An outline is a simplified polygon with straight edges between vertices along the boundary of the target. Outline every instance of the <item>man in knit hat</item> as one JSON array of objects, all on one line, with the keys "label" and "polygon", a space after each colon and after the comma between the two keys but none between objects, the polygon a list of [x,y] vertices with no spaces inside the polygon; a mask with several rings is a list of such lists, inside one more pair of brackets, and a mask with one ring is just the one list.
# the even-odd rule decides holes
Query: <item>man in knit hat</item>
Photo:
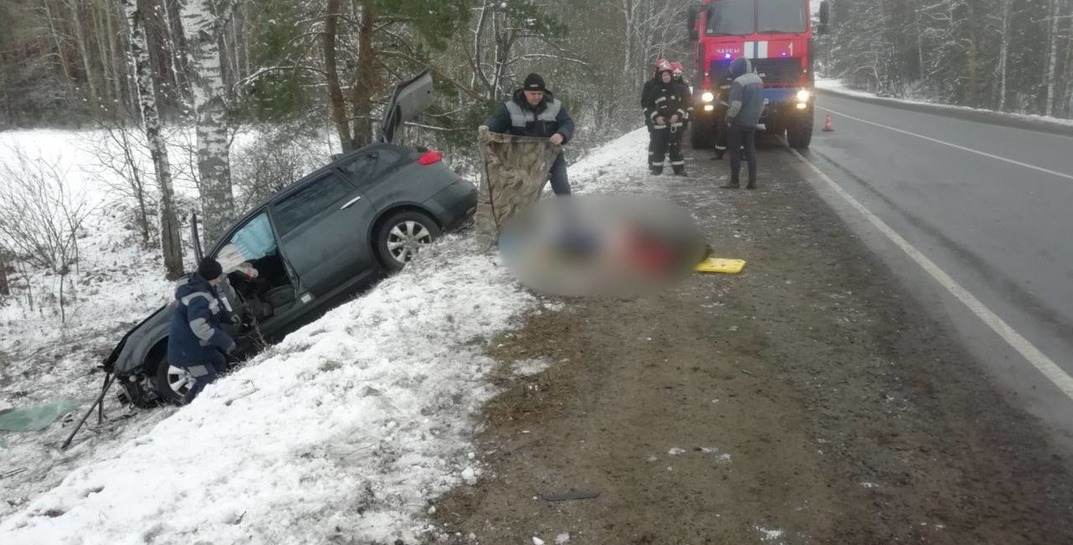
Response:
[{"label": "man in knit hat", "polygon": [[187,403],[194,399],[204,387],[226,369],[226,355],[235,349],[236,343],[221,327],[221,322],[228,317],[227,305],[220,298],[217,288],[224,279],[223,268],[214,258],[206,257],[199,263],[197,271],[184,283],[179,284],[175,293],[176,305],[169,331],[166,363],[186,369],[194,380],[184,398],[178,401]]},{"label": "man in knit hat", "polygon": [[[500,104],[495,113],[484,123],[491,132],[512,134],[518,136],[539,137],[546,138],[553,144],[557,146],[567,143],[573,136],[574,124],[564,105],[547,89],[544,79],[536,73],[531,73],[525,79],[521,88],[517,89],[510,100]],[[571,193],[564,156],[560,152],[551,166],[549,175],[553,192],[561,197]]]}]

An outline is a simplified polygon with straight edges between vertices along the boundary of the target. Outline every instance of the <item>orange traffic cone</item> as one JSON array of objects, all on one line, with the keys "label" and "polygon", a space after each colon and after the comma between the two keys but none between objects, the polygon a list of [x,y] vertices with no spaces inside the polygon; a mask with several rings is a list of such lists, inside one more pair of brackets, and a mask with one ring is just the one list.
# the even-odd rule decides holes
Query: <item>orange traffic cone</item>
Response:
[{"label": "orange traffic cone", "polygon": [[834,131],[832,123],[832,118],[830,113],[827,113],[825,123],[822,130],[825,132],[830,132]]}]

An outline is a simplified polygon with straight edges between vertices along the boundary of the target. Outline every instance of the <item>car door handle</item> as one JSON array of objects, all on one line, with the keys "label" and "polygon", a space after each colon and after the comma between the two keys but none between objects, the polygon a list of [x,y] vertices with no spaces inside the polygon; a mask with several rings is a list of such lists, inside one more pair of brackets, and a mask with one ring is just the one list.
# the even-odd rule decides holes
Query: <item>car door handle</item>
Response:
[{"label": "car door handle", "polygon": [[345,209],[351,206],[362,198],[360,195],[356,197],[347,202],[340,207],[340,211],[341,210]]}]

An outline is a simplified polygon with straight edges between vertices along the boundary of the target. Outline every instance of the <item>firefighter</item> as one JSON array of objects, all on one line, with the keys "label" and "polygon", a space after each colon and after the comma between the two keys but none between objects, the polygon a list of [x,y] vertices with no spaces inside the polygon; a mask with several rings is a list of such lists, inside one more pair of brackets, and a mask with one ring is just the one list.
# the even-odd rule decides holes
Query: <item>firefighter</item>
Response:
[{"label": "firefighter", "polygon": [[[551,143],[557,145],[565,144],[572,138],[574,131],[574,124],[564,105],[551,94],[541,76],[532,72],[525,78],[522,88],[515,91],[511,100],[501,104],[496,111],[485,123],[490,131],[523,136],[548,138]],[[552,164],[550,171],[550,179],[553,192],[558,196],[570,195],[571,191],[568,179],[566,162],[561,152]]]},{"label": "firefighter", "polygon": [[651,173],[655,175],[662,174],[665,157],[669,154],[674,174],[685,175],[684,162],[680,149],[683,125],[686,117],[685,108],[688,102],[680,92],[680,88],[673,80],[673,67],[668,61],[661,59],[657,62],[654,78],[646,83],[642,92],[642,102],[650,135],[649,156],[649,165]]},{"label": "firefighter", "polygon": [[672,73],[674,81],[678,85],[682,100],[685,105],[686,116],[683,122],[683,131],[687,130],[694,113],[694,109],[692,101],[692,92],[689,85],[684,78],[684,67],[682,63],[675,60],[672,64]]},{"label": "firefighter", "polygon": [[727,138],[727,146],[730,156],[731,177],[728,183],[721,187],[735,189],[740,187],[739,177],[742,149],[748,162],[748,182],[745,189],[756,189],[756,170],[755,131],[764,107],[762,90],[763,86],[761,78],[752,71],[751,64],[747,58],[737,58],[731,65],[729,73],[732,80],[728,101],[729,105],[726,116]]}]

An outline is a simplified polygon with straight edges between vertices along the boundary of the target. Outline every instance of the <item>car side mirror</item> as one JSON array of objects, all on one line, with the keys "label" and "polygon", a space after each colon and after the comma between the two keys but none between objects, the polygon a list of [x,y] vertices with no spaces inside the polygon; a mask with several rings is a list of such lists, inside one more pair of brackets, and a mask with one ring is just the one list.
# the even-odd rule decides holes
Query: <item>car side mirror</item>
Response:
[{"label": "car side mirror", "polygon": [[829,4],[828,0],[821,0],[819,7],[819,24],[817,28],[817,33],[821,35],[827,34],[829,30]]}]

